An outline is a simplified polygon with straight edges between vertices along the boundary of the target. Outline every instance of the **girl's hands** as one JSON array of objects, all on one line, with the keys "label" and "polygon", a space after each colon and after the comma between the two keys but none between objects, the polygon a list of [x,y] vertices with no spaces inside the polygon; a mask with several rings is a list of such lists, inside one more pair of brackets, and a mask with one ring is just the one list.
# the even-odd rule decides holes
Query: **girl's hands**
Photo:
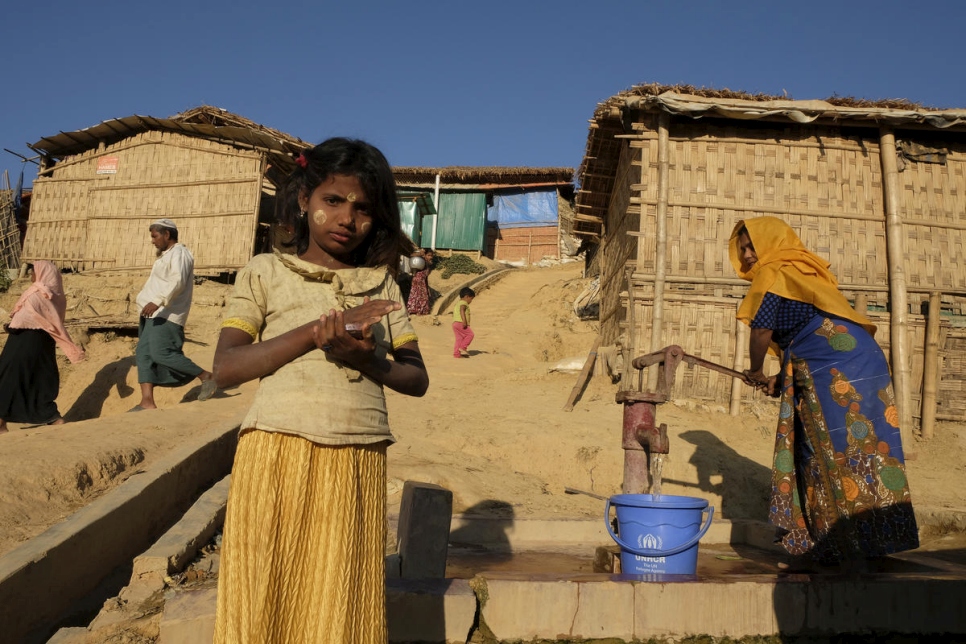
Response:
[{"label": "girl's hands", "polygon": [[384,316],[393,311],[398,310],[402,307],[401,303],[391,300],[386,299],[372,300],[368,297],[365,297],[362,305],[348,309],[342,313],[344,317],[345,323],[351,325],[360,330],[364,327],[367,328],[376,323]]},{"label": "girl's hands", "polygon": [[338,360],[352,364],[362,364],[369,360],[376,347],[371,327],[390,312],[401,308],[401,304],[391,300],[372,300],[365,298],[362,305],[344,311],[330,310],[328,315],[321,315],[319,321],[313,328],[313,337],[316,347]]}]

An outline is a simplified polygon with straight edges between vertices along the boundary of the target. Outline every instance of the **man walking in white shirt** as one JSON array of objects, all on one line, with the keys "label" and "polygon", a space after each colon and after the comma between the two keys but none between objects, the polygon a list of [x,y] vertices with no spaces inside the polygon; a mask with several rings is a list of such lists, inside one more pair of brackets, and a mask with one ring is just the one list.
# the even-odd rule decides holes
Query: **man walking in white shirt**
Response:
[{"label": "man walking in white shirt", "polygon": [[194,276],[193,270],[194,262],[192,254],[183,244],[178,243],[178,228],[171,219],[158,219],[149,228],[152,243],[157,249],[158,258],[153,265],[150,276],[135,300],[139,309],[139,337],[136,353],[136,361],[142,401],[129,411],[155,409],[154,386],[181,387],[197,377],[203,383],[198,400],[208,400],[217,388],[211,373],[194,363],[183,354],[184,328],[191,304]]}]

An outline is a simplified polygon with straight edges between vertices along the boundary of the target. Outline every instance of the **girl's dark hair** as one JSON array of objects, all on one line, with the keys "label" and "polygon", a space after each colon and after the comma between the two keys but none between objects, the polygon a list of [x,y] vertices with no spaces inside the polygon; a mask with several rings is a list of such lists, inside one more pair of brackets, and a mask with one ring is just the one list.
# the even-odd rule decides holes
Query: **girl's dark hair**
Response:
[{"label": "girl's dark hair", "polygon": [[462,298],[468,296],[475,297],[475,292],[472,288],[468,287],[463,287],[459,292],[459,296],[462,300]]},{"label": "girl's dark hair", "polygon": [[395,278],[398,271],[400,255],[412,253],[414,245],[401,229],[395,182],[391,167],[383,154],[372,145],[360,140],[344,138],[331,138],[303,152],[305,164],[298,163],[282,187],[276,200],[276,218],[279,224],[294,231],[292,238],[282,243],[284,247],[294,248],[299,255],[305,253],[309,244],[309,229],[307,217],[300,216],[299,196],[303,195],[308,199],[318,186],[334,175],[352,176],[358,179],[370,204],[369,213],[372,217],[372,227],[364,242],[354,250],[350,259],[354,265],[368,267],[385,266]]}]

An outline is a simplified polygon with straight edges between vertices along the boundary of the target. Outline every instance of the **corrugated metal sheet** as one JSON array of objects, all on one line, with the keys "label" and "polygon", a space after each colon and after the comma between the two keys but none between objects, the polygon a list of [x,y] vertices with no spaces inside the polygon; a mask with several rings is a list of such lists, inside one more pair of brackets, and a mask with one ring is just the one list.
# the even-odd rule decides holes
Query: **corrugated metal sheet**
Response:
[{"label": "corrugated metal sheet", "polygon": [[[444,193],[439,195],[439,214],[436,232],[436,247],[457,250],[483,251],[485,242],[486,194],[480,193]],[[432,232],[424,230],[422,235],[424,242],[432,238]]]}]

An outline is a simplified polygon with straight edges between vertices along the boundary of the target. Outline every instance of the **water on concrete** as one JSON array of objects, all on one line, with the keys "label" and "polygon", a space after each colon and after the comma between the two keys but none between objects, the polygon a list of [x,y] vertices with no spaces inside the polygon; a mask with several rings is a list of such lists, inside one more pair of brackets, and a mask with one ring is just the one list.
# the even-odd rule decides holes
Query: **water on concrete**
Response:
[{"label": "water on concrete", "polygon": [[[464,546],[457,547],[451,546],[448,553],[446,572],[448,578],[469,579],[477,574],[490,571],[528,573],[582,574],[619,572],[619,548],[615,546],[591,548],[558,548],[543,551],[499,552]],[[781,552],[762,549],[742,544],[702,544],[698,550],[697,577],[708,579],[727,579],[749,575],[777,575],[802,574],[801,570],[787,570],[781,566],[787,559]],[[905,573],[917,574],[960,572],[966,577],[966,534],[958,533],[926,541],[920,549],[879,559],[870,563],[869,569],[865,574],[886,576]],[[818,575],[836,575],[841,573],[835,569],[817,569],[805,572]]]}]

